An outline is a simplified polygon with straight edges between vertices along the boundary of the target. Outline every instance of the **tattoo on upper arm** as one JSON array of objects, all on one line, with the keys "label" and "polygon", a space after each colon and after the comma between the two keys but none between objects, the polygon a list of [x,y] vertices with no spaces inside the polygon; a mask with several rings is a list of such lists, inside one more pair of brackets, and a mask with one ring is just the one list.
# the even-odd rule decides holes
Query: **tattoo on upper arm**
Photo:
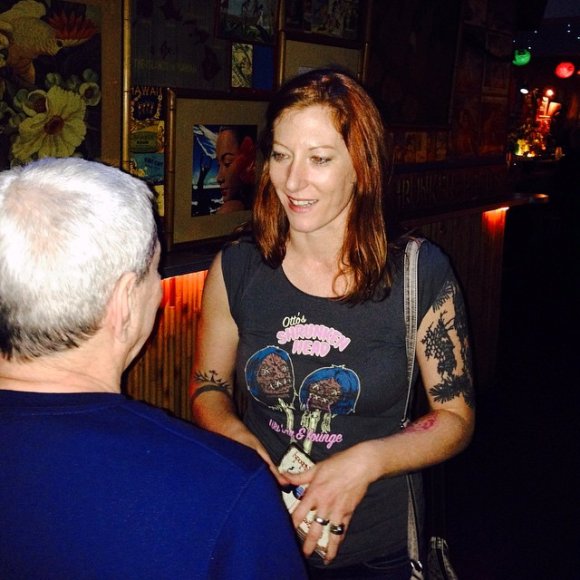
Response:
[{"label": "tattoo on upper arm", "polygon": [[[471,371],[471,352],[469,343],[466,314],[461,294],[455,282],[448,281],[441,290],[432,307],[434,312],[438,313],[438,319],[429,326],[424,337],[421,342],[425,345],[425,354],[428,359],[433,358],[437,359],[437,371],[441,380],[428,390],[437,402],[446,402],[462,395],[468,406],[475,407],[475,401]],[[456,333],[460,347],[460,361],[457,360],[450,334],[451,330]],[[452,299],[454,315],[450,315],[443,306]]]}]

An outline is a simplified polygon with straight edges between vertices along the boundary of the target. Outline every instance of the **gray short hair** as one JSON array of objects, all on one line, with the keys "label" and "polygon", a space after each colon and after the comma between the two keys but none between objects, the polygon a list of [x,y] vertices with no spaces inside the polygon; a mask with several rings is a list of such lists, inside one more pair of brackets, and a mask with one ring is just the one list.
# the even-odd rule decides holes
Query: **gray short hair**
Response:
[{"label": "gray short hair", "polygon": [[26,360],[75,347],[98,331],[114,286],[124,272],[135,272],[141,280],[148,273],[157,242],[157,231],[152,202],[153,194],[144,182],[116,168],[77,158],[47,158],[0,173],[0,352],[9,359],[15,357]]}]

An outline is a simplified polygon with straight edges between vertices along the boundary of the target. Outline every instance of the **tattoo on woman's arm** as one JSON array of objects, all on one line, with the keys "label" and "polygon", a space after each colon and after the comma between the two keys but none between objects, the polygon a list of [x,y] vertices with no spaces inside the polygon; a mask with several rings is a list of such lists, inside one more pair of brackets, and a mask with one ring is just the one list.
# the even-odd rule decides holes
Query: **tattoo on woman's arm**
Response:
[{"label": "tattoo on woman's arm", "polygon": [[[457,286],[454,282],[449,281],[442,289],[433,305],[433,312],[439,311],[439,318],[429,326],[422,341],[425,346],[426,359],[433,358],[437,359],[437,371],[441,381],[428,390],[436,401],[444,403],[462,395],[468,406],[475,407],[475,401],[471,371],[471,351],[469,343],[466,316],[464,304]],[[450,336],[452,329],[457,336],[460,347],[461,368],[458,370],[458,361],[454,351],[454,346]],[[451,316],[443,307],[450,298],[453,302],[455,316]]]},{"label": "tattoo on woman's arm", "polygon": [[429,414],[419,419],[408,426],[404,431],[411,432],[422,432],[427,431],[435,425],[437,418],[435,414]]},{"label": "tattoo on woman's arm", "polygon": [[193,392],[191,398],[191,403],[200,395],[209,391],[214,391],[221,392],[229,396],[231,393],[231,389],[229,384],[218,376],[217,372],[213,370],[206,372],[196,370],[194,373],[195,380],[199,383],[204,383]]}]

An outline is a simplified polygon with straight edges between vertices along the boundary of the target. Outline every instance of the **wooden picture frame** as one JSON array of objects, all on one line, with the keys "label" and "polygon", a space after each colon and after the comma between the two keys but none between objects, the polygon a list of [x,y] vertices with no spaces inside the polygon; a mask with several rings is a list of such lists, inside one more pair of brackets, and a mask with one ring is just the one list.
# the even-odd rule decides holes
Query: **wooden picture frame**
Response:
[{"label": "wooden picture frame", "polygon": [[364,41],[365,21],[365,11],[368,0],[310,0],[306,2],[299,0],[285,0],[282,25],[288,39],[306,42],[356,48],[361,47]]},{"label": "wooden picture frame", "polygon": [[[213,246],[226,238],[239,226],[250,218],[251,210],[236,211],[224,214],[192,215],[194,180],[193,152],[195,143],[194,126],[255,125],[257,134],[264,128],[267,100],[228,94],[209,95],[176,89],[167,89],[167,100],[165,178],[165,199],[164,236],[167,250],[188,247],[192,247],[201,251],[206,244]],[[259,175],[262,163],[258,154],[255,175]]]},{"label": "wooden picture frame", "polygon": [[[27,25],[26,18],[12,24],[24,28],[11,36],[7,50],[6,66],[2,68],[5,90],[0,106],[9,108],[18,118],[18,123],[5,114],[1,121],[0,154],[2,169],[11,164],[26,163],[40,157],[54,156],[63,157],[75,155],[122,167],[128,158],[128,134],[126,121],[128,117],[128,89],[130,82],[128,39],[129,0],[112,3],[107,0],[48,0],[44,3],[36,2]],[[26,62],[16,60],[19,53],[17,38],[40,34],[39,29],[56,45],[54,53],[39,45],[37,55]],[[0,19],[8,14],[18,1],[3,1],[0,6]],[[62,139],[58,138],[55,128],[62,133]]]}]

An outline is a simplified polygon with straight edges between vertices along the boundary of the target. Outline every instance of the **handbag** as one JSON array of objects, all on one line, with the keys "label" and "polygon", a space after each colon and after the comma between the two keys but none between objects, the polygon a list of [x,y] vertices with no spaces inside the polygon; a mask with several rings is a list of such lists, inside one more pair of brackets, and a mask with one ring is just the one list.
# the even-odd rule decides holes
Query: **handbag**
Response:
[{"label": "handbag", "polygon": [[[408,549],[412,570],[411,579],[422,580],[459,580],[450,560],[448,544],[444,538],[439,536],[430,537],[427,549],[427,563],[426,570],[421,562],[419,554],[419,529],[414,487],[411,474],[407,474],[406,478],[408,487]],[[408,389],[404,412],[401,422],[401,428],[405,428],[408,424],[411,405],[413,398],[413,388],[416,378],[415,359],[417,324],[417,278],[419,249],[424,240],[420,238],[411,238],[406,245],[404,259],[404,314],[406,331],[407,376]]]}]

